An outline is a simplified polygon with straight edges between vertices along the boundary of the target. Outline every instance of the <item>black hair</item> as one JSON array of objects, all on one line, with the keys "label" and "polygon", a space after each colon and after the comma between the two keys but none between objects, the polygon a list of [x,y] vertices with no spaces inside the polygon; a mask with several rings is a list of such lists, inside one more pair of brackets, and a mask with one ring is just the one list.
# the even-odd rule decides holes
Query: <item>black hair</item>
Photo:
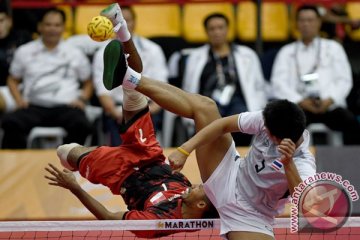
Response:
[{"label": "black hair", "polygon": [[297,142],[302,135],[306,127],[306,118],[305,114],[301,108],[296,104],[287,100],[273,100],[267,104],[264,110],[263,109],[263,114],[265,125],[271,134],[280,139],[289,138],[295,143]]},{"label": "black hair", "polygon": [[229,25],[229,21],[228,17],[221,13],[213,13],[209,15],[204,19],[203,24],[204,28],[207,29],[208,25],[208,23],[211,19],[216,18],[220,18],[224,19],[227,25]]},{"label": "black hair", "polygon": [[207,197],[205,197],[205,201],[207,205],[207,210],[203,213],[202,218],[206,219],[219,218],[219,215],[217,209],[215,207]]},{"label": "black hair", "polygon": [[10,7],[9,5],[9,1],[1,0],[0,1],[0,13],[4,13],[8,16],[10,17],[12,16],[12,12]]},{"label": "black hair", "polygon": [[60,14],[64,24],[65,24],[66,20],[66,16],[64,11],[58,8],[49,8],[45,10],[42,15],[40,19],[41,23],[44,20],[45,16],[49,14],[50,13],[55,13]]},{"label": "black hair", "polygon": [[131,14],[134,20],[136,20],[136,14],[133,8],[129,6],[121,6],[122,12],[124,10],[128,10]]},{"label": "black hair", "polygon": [[296,18],[297,20],[301,11],[310,10],[316,13],[317,17],[320,18],[321,18],[320,12],[319,12],[318,8],[314,5],[313,5],[305,4],[307,5],[303,5],[298,8],[296,12]]}]

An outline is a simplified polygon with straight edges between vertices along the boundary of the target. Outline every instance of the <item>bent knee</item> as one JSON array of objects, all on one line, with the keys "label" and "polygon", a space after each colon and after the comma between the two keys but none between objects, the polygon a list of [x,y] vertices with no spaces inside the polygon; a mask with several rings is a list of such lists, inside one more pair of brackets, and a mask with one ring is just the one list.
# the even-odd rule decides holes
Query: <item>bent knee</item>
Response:
[{"label": "bent knee", "polygon": [[210,111],[208,110],[214,111],[218,111],[218,108],[215,101],[211,98],[198,94],[199,97],[200,95],[199,101],[197,101],[199,108],[204,110],[205,111]]},{"label": "bent knee", "polygon": [[217,104],[216,103],[213,99],[210,98],[205,96],[199,95],[200,96],[201,96],[197,102],[198,106],[197,107],[197,114],[211,118],[219,118],[220,116],[220,115]]}]

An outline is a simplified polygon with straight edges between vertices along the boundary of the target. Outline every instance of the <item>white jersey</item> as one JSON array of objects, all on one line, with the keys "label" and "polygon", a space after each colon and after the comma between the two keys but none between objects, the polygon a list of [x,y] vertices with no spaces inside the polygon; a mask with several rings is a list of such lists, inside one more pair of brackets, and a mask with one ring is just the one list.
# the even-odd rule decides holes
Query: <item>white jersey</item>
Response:
[{"label": "white jersey", "polygon": [[[288,184],[283,168],[280,173],[271,167],[271,163],[275,160],[280,158],[281,154],[277,150],[276,145],[270,140],[265,130],[262,111],[257,112],[246,112],[239,115],[238,121],[240,131],[246,133],[254,135],[254,141],[247,155],[242,160],[236,149],[234,142],[229,148],[220,163],[203,185],[205,193],[216,208],[220,216],[221,227],[220,234],[224,236],[229,232],[234,231],[246,231],[262,233],[274,237],[272,226],[275,216],[284,211],[282,210],[287,199],[281,200],[288,190]],[[303,136],[304,141],[296,150],[293,159],[301,178],[304,179],[315,174],[315,161],[313,156],[308,149],[309,135],[305,129]]]},{"label": "white jersey", "polygon": [[[275,216],[281,208],[281,200],[288,190],[288,184],[283,168],[279,171],[274,170],[271,166],[274,160],[280,160],[281,155],[276,146],[269,138],[265,130],[263,116],[261,111],[256,112],[247,112],[239,114],[238,123],[240,131],[245,133],[254,135],[253,143],[248,153],[244,158],[243,164],[241,164],[239,173],[237,175],[237,185],[241,194],[260,212],[269,216]],[[306,129],[303,134],[304,141],[295,151],[293,159],[300,176],[303,180],[310,176],[314,175],[316,171],[315,160],[313,155],[309,150],[309,134]]]},{"label": "white jersey", "polygon": [[[132,39],[137,50],[142,60],[143,68],[142,75],[154,79],[165,82],[167,82],[168,72],[166,63],[166,59],[162,50],[160,46],[153,42],[145,38],[137,36],[133,36]],[[93,61],[93,78],[95,90],[98,96],[105,95],[110,95],[118,104],[122,103],[123,96],[123,92],[121,87],[114,89],[110,91],[105,88],[103,84],[103,71],[104,67],[103,62],[103,56],[104,50],[108,42],[95,53]]]},{"label": "white jersey", "polygon": [[52,51],[47,49],[40,38],[19,47],[16,51],[10,69],[10,74],[14,77],[22,80],[23,86],[23,97],[30,103],[46,107],[50,107],[58,105],[67,104],[77,99],[80,94],[80,81],[89,80],[91,75],[91,66],[87,57],[79,50],[61,41]]}]

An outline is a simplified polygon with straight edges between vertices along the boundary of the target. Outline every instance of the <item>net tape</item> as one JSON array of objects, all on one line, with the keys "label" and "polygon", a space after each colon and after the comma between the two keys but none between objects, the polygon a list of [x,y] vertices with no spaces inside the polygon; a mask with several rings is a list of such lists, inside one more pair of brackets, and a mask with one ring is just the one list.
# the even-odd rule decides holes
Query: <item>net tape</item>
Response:
[{"label": "net tape", "polygon": [[[75,231],[98,230],[173,230],[185,229],[187,230],[208,229],[220,229],[220,223],[219,219],[190,219],[178,220],[180,219],[172,220],[162,219],[160,220],[128,220],[124,221],[114,220],[104,220],[82,221],[4,221],[0,222],[0,232],[13,232],[36,231]],[[290,228],[290,218],[276,218],[275,221],[274,228]],[[350,217],[342,227],[360,227],[360,217]]]}]

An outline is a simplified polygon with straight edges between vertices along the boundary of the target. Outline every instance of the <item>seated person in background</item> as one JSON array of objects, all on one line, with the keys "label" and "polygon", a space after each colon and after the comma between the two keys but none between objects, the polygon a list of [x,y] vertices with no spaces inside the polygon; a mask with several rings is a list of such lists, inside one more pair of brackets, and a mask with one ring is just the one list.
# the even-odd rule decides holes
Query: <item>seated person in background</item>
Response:
[{"label": "seated person in background", "polygon": [[100,48],[104,46],[105,42],[98,42],[91,39],[88,34],[76,34],[71,36],[66,39],[66,43],[68,43],[73,46],[76,47],[82,51],[88,58],[92,59],[94,55]]},{"label": "seated person in background", "polygon": [[[103,56],[105,44],[103,48],[99,49],[96,53],[93,60],[93,78],[95,91],[104,110],[105,114],[104,119],[103,117],[105,130],[110,134],[110,146],[117,146],[121,143],[118,126],[122,119],[122,97],[123,93],[121,87],[110,91],[105,88],[102,82],[103,70],[104,69]],[[160,46],[153,42],[147,39],[134,34],[134,31],[136,23],[136,17],[132,8],[124,6],[126,7],[122,7],[122,12],[129,31],[132,37],[132,40],[141,58],[143,66],[143,74],[147,76],[167,82],[168,74],[165,56]],[[161,126],[163,113],[160,107],[155,103],[150,100],[149,106],[154,125],[156,131],[161,130]]]},{"label": "seated person in background", "polygon": [[[148,105],[148,101],[145,96],[133,90],[124,89],[123,100],[123,119],[119,132],[122,138],[122,145],[114,147],[103,146],[99,147],[83,147],[76,143],[61,145],[56,151],[63,166],[67,168],[62,171],[50,164],[46,169],[50,175],[46,177],[51,185],[59,186],[70,190],[98,219],[108,220],[185,219],[195,219],[205,217],[209,214],[215,213],[208,217],[215,217],[217,213],[207,198],[203,190],[202,185],[192,186],[188,179],[181,173],[173,172],[165,160],[162,149],[157,141]],[[109,211],[80,187],[71,171],[79,170],[80,174],[91,182],[96,184],[100,183],[109,188],[113,194],[121,195],[128,207],[128,211],[123,211],[114,213]],[[140,72],[142,71],[141,60],[136,51],[127,51],[127,49],[135,49],[130,37],[124,41],[124,48],[126,53],[131,53],[128,59],[130,65]],[[138,237],[158,237],[174,233],[179,231],[174,230],[170,231],[134,231]],[[110,15],[113,11],[111,7],[104,12]],[[120,8],[117,15],[122,19]],[[112,54],[105,50],[106,55]],[[127,28],[123,24],[121,28]]]},{"label": "seated person in background", "polygon": [[331,129],[343,132],[343,144],[360,144],[360,127],[358,122],[352,112],[347,109],[346,99],[353,85],[351,68],[345,52],[342,46],[338,42],[318,37],[321,24],[321,18],[316,6],[309,5],[305,5],[298,8],[296,17],[301,39],[295,42],[284,46],[277,55],[273,67],[271,81],[273,88],[273,95],[280,99],[284,98],[297,103],[305,112],[307,119],[307,124],[316,123],[323,123]]},{"label": "seated person in background", "polygon": [[[193,93],[197,93],[211,98],[217,103],[221,116],[229,116],[239,112],[259,110],[263,108],[267,102],[266,85],[258,56],[253,50],[245,46],[238,45],[227,41],[227,36],[229,29],[229,21],[227,17],[220,13],[213,13],[206,17],[204,21],[204,27],[207,34],[209,43],[205,45],[190,51],[186,59],[183,76],[183,90]],[[236,145],[249,146],[252,137],[243,133],[235,133],[234,138]]]},{"label": "seated person in background", "polygon": [[12,96],[6,84],[7,79],[9,72],[10,62],[12,61],[13,55],[17,47],[31,40],[31,35],[27,32],[14,29],[13,26],[12,17],[10,11],[10,7],[7,8],[5,1],[1,1],[0,4],[0,115],[5,112],[13,111],[15,109],[16,105],[15,101]]},{"label": "seated person in background", "polygon": [[[4,115],[2,125],[4,131],[3,148],[25,148],[27,136],[32,128],[38,126],[59,126],[64,128],[68,133],[65,142],[71,142],[84,143],[85,139],[90,131],[90,124],[87,119],[84,110],[85,104],[92,94],[93,89],[90,77],[91,73],[91,67],[88,59],[81,51],[67,44],[62,41],[62,35],[64,30],[65,18],[64,12],[55,8],[47,10],[43,16],[38,26],[41,37],[38,39],[23,45],[16,50],[10,69],[10,74],[7,80],[8,86],[17,104],[17,111]],[[22,91],[18,88],[21,82],[23,86]],[[82,89],[79,88],[82,83]]]},{"label": "seated person in background", "polygon": [[320,14],[322,18],[323,23],[321,29],[321,31],[325,33],[325,37],[336,40],[341,44],[346,36],[346,27],[349,26],[351,30],[356,30],[360,28],[360,19],[351,19],[347,13],[345,4],[339,3],[334,3],[329,7],[325,7],[319,6],[318,9]]}]

